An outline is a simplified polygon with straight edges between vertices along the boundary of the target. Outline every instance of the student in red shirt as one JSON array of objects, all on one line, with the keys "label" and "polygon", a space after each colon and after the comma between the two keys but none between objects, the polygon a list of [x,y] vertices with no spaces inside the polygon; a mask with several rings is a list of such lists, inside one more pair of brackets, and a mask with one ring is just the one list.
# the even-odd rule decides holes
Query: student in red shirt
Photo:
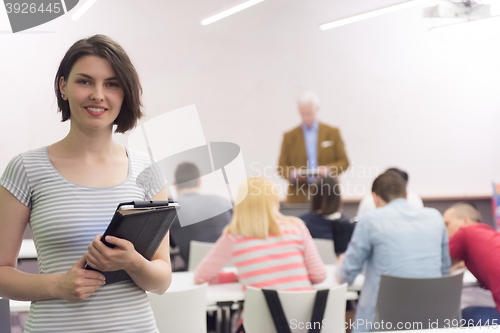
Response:
[{"label": "student in red shirt", "polygon": [[443,215],[448,230],[449,240],[450,257],[455,261],[463,261],[472,274],[476,277],[481,286],[491,291],[497,308],[491,307],[469,307],[462,310],[462,319],[465,319],[469,325],[479,326],[488,325],[496,325],[500,324],[500,233],[496,231],[490,226],[481,222],[481,215],[472,205],[465,203],[458,203],[449,208]]}]

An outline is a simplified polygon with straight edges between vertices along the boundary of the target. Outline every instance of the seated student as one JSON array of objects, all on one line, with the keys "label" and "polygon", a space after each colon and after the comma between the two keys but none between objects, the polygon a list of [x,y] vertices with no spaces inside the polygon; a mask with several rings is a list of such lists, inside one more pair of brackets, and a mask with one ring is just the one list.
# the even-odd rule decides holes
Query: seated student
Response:
[{"label": "seated student", "polygon": [[[191,240],[206,242],[214,242],[221,236],[223,228],[230,222],[232,214],[232,204],[223,198],[215,195],[203,194],[199,194],[200,182],[200,172],[196,165],[192,163],[185,162],[178,165],[175,172],[175,184],[178,196],[177,200],[181,208],[178,219],[172,224],[170,231],[171,239],[179,247],[180,253],[187,269],[188,265],[190,244]],[[181,227],[179,219],[183,222]]]},{"label": "seated student", "polygon": [[[374,201],[373,197],[370,193],[362,199],[358,207],[356,215],[358,219],[368,212],[377,208]],[[409,204],[415,207],[424,207],[422,200],[418,195],[412,192],[407,192],[407,199]],[[392,171],[396,172],[402,176],[407,184],[409,179],[408,173],[400,169],[396,168],[390,168],[385,171]]]},{"label": "seated student", "polygon": [[238,279],[241,284],[261,288],[281,290],[310,290],[312,284],[323,282],[326,277],[326,270],[308,230],[300,219],[288,216],[283,216],[279,211],[279,205],[278,196],[271,182],[262,178],[250,178],[240,187],[238,198],[245,198],[235,206],[234,213],[231,223],[225,228],[223,234],[212,249],[200,263],[195,270],[195,283],[215,283],[234,282],[227,275],[220,272],[224,265],[231,261],[236,266]]},{"label": "seated student", "polygon": [[353,332],[363,332],[373,329],[375,318],[375,311],[381,274],[387,275],[412,278],[431,278],[440,277],[449,273],[450,261],[448,250],[448,238],[441,213],[432,208],[417,208],[410,205],[406,198],[406,182],[399,174],[393,171],[386,171],[375,179],[372,187],[373,197],[378,209],[368,213],[359,220],[345,254],[345,258],[341,255],[337,264],[339,268],[338,275],[340,282],[352,283],[366,264],[365,280],[356,312],[356,323],[361,323],[354,328]]},{"label": "seated student", "polygon": [[315,183],[315,187],[311,186],[311,212],[299,217],[305,222],[313,238],[330,239],[334,240],[335,252],[338,255],[345,252],[352,235],[355,225],[344,215],[340,212],[341,208],[340,184],[334,178],[326,176],[318,178]]},{"label": "seated student", "polygon": [[496,231],[490,226],[481,222],[481,215],[472,205],[465,203],[457,203],[446,210],[443,216],[447,227],[450,239],[449,244],[450,255],[453,261],[459,261],[463,260],[470,271],[477,279],[480,284],[491,291],[497,308],[491,307],[468,307],[462,310],[462,319],[466,320],[467,324],[472,324],[473,322],[475,326],[500,324],[500,233]]}]

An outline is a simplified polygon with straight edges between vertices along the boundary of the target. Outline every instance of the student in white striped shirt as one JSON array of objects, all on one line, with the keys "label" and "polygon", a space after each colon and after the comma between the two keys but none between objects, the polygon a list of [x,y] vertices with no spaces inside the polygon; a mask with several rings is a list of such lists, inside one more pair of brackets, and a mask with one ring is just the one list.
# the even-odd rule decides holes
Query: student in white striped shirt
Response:
[{"label": "student in white striped shirt", "polygon": [[[126,201],[166,199],[163,179],[154,173],[142,173],[152,164],[146,154],[122,146],[112,140],[113,130],[116,124],[116,132],[123,133],[133,128],[142,115],[140,98],[142,91],[136,70],[122,47],[110,38],[100,34],[78,41],[68,50],[61,63],[55,79],[55,91],[63,121],[70,120],[70,131],[64,139],[51,145],[20,154],[11,160],[0,180],[0,296],[16,300],[32,301],[29,318],[24,332],[158,332],[145,290],[161,294],[168,288],[171,278],[168,237],[163,242],[151,261],[141,256],[128,241],[108,236],[106,240],[117,247],[108,249],[99,239],[107,226],[118,203]],[[40,274],[28,274],[15,269],[24,230],[29,222],[32,229],[39,260]],[[131,276],[132,280],[106,285],[102,273],[83,269],[86,264],[101,271],[111,271],[123,269]]]}]

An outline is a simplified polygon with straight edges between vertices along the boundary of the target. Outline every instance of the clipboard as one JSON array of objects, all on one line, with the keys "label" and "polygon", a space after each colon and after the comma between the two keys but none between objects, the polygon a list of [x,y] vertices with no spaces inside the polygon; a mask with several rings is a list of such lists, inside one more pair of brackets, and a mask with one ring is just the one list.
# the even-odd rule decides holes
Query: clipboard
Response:
[{"label": "clipboard", "polygon": [[[177,211],[180,207],[177,202],[167,201],[134,201],[119,204],[115,212],[111,221],[101,239],[104,244],[112,249],[116,246],[105,241],[105,237],[108,235],[128,240],[134,245],[136,251],[142,255],[146,259],[151,260],[167,233],[170,227],[177,217]],[[109,284],[132,279],[124,270],[100,272],[106,277],[106,284]],[[93,270],[97,270],[87,265],[84,269]]]}]

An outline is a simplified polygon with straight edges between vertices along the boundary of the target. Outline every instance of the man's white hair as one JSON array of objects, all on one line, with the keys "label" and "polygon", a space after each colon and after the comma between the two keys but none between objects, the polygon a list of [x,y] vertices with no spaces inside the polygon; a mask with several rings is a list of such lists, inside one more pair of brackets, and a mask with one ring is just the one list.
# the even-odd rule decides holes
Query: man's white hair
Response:
[{"label": "man's white hair", "polygon": [[319,107],[320,105],[318,95],[314,92],[309,90],[301,94],[298,100],[299,105],[305,106],[306,105],[312,105],[315,107]]}]

